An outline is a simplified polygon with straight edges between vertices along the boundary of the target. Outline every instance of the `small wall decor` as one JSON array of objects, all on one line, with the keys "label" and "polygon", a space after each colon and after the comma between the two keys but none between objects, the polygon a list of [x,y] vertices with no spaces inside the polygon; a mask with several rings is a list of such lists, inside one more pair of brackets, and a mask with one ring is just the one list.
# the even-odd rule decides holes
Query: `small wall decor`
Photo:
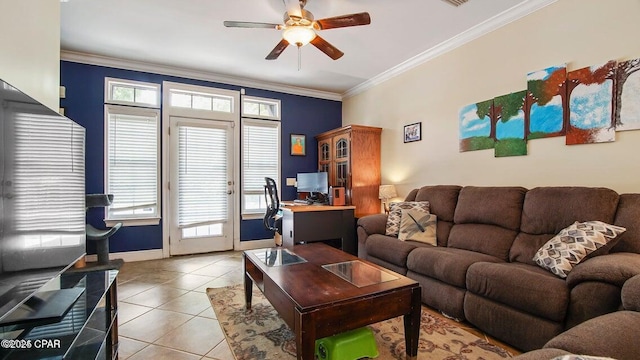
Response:
[{"label": "small wall decor", "polygon": [[527,82],[528,96],[526,105],[525,114],[529,114],[529,123],[526,129],[528,140],[542,138],[562,136],[565,135],[566,129],[564,120],[567,101],[566,84],[567,71],[566,70],[566,64],[558,66],[554,66],[527,74]]},{"label": "small wall decor", "polygon": [[306,156],[306,136],[301,134],[290,134],[290,144],[291,150],[290,154],[294,156]]},{"label": "small wall decor", "polygon": [[492,137],[496,139],[495,146],[495,157],[514,156],[527,155],[527,147],[525,135],[525,112],[524,112],[527,90],[509,94],[494,98],[494,118],[495,124],[492,128]]},{"label": "small wall decor", "polygon": [[567,86],[569,122],[566,135],[566,145],[610,142],[615,141],[615,122],[613,111],[614,82],[616,70],[616,61],[610,61],[601,65],[588,67],[569,72],[567,76]]},{"label": "small wall decor", "polygon": [[421,140],[421,122],[411,124],[407,125],[404,126],[404,143],[412,142]]},{"label": "small wall decor", "polygon": [[616,131],[636,130],[640,128],[640,102],[637,100],[640,99],[640,59],[634,59],[618,63],[616,75],[616,104],[615,119]]},{"label": "small wall decor", "polygon": [[495,137],[492,137],[493,119],[493,99],[476,103],[465,106],[460,110],[459,117],[459,151],[462,152],[489,149],[494,148]]}]

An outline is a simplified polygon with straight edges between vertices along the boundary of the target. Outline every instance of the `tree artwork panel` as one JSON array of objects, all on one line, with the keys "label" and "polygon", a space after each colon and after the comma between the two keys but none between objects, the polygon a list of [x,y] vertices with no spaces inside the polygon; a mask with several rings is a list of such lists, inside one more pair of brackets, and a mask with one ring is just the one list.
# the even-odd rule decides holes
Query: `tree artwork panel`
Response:
[{"label": "tree artwork panel", "polygon": [[493,117],[493,99],[464,106],[459,113],[459,151],[462,152],[489,149],[494,148],[495,136],[492,131]]},{"label": "tree artwork panel", "polygon": [[509,94],[494,98],[494,124],[492,127],[495,140],[495,157],[518,156],[527,155],[527,149],[525,131],[525,104],[527,96],[527,90]]},{"label": "tree artwork panel", "polygon": [[634,59],[618,63],[616,75],[616,102],[615,121],[616,131],[636,130],[640,128],[640,59]]},{"label": "tree artwork panel", "polygon": [[616,61],[610,61],[603,65],[593,66],[569,72],[567,78],[567,93],[569,100],[568,106],[569,118],[566,135],[566,145],[611,142],[615,140],[614,93],[614,81],[616,74]]},{"label": "tree artwork panel", "polygon": [[554,66],[527,74],[527,100],[525,104],[525,113],[529,120],[525,123],[526,139],[532,139],[562,136],[566,133],[565,122],[565,116],[567,105],[566,78],[567,78],[566,64],[559,66]]}]

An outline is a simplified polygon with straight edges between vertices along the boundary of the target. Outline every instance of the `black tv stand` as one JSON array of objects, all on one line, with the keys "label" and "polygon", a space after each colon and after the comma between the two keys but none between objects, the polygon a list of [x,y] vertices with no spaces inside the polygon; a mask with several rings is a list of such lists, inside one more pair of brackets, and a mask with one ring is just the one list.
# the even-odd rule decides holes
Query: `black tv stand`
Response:
[{"label": "black tv stand", "polygon": [[[4,319],[0,331],[0,338],[20,341],[21,344],[32,344],[30,348],[3,349],[0,357],[4,360],[25,359],[101,359],[105,360],[117,359],[118,348],[117,270],[91,271],[75,271],[66,271],[53,280],[53,284],[59,284],[58,289],[38,293],[38,298],[28,302],[23,306],[28,307],[30,305],[41,310],[51,307],[51,303],[60,300],[62,309],[71,301],[72,306],[66,309],[61,317],[54,316],[45,320],[36,317],[32,321],[13,313]],[[53,339],[53,346],[46,348],[34,346],[36,340]],[[14,317],[22,320],[12,325],[5,321]],[[75,292],[80,292],[76,300],[70,300]]]}]

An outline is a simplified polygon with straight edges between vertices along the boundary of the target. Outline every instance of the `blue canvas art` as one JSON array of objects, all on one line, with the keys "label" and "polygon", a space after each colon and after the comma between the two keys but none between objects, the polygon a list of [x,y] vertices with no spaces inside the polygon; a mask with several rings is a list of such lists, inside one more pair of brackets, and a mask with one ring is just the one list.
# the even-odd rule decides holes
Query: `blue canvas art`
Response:
[{"label": "blue canvas art", "polygon": [[542,138],[565,135],[565,113],[567,97],[566,94],[566,65],[564,65],[551,67],[538,71],[532,72],[527,75],[527,98],[528,110],[529,122],[526,129],[527,133],[526,139]]},{"label": "blue canvas art", "polygon": [[494,147],[494,141],[495,137],[492,133],[493,111],[493,100],[488,100],[482,102],[471,104],[463,107],[459,113],[459,148],[460,152],[479,150],[486,149],[490,149]]}]

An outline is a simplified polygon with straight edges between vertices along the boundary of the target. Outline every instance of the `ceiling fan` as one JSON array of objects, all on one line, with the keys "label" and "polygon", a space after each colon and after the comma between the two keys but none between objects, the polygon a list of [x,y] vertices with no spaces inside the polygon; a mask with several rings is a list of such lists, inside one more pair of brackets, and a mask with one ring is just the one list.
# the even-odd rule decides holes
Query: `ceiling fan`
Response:
[{"label": "ceiling fan", "polygon": [[310,43],[330,57],[335,61],[345,54],[318,35],[316,31],[345,27],[367,25],[371,23],[370,15],[366,12],[351,14],[316,20],[315,21],[312,13],[304,9],[308,0],[283,0],[286,10],[284,14],[284,24],[262,23],[258,22],[224,21],[224,26],[228,27],[249,28],[267,28],[271,29],[282,30],[282,39],[266,57],[267,60],[276,60],[284,50],[291,44],[295,45],[299,48]]}]

